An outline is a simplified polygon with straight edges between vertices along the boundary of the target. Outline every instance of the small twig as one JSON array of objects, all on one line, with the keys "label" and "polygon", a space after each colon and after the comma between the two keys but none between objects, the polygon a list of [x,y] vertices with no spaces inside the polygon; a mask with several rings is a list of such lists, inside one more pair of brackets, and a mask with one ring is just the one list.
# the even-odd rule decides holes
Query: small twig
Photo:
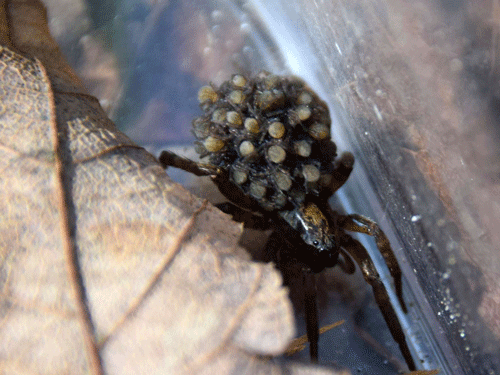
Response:
[{"label": "small twig", "polygon": [[436,375],[440,373],[440,370],[436,369],[432,370],[419,370],[408,373],[406,374],[409,375]]},{"label": "small twig", "polygon": [[[288,347],[285,353],[285,354],[289,356],[293,355],[298,352],[304,350],[308,341],[308,339],[307,335],[303,335],[293,340]],[[320,335],[324,333],[345,323],[345,320],[341,320],[339,321],[334,323],[320,328],[319,333]]]}]

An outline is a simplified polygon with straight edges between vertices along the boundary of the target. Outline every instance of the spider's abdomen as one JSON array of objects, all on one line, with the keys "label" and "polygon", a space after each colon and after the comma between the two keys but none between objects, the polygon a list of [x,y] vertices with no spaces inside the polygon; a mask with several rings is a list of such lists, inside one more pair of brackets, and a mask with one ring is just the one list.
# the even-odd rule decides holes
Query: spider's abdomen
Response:
[{"label": "spider's abdomen", "polygon": [[211,86],[202,87],[197,95],[204,114],[193,121],[193,131],[198,141],[196,149],[201,157],[207,157],[210,164],[227,169],[230,180],[245,194],[256,200],[263,209],[270,211],[283,209],[291,204],[296,207],[301,205],[308,194],[319,195],[324,187],[329,185],[332,179],[333,161],[336,155],[336,147],[330,138],[330,128],[331,122],[327,106],[303,81],[295,77],[282,77],[263,72],[250,80],[241,75],[235,75],[218,88]]}]

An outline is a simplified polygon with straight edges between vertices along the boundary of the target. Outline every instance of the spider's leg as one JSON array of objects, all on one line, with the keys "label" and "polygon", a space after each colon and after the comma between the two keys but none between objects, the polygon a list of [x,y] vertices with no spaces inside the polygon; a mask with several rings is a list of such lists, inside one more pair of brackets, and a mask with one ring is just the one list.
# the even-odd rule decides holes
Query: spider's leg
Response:
[{"label": "spider's leg", "polygon": [[338,259],[336,265],[340,267],[344,273],[348,274],[352,274],[356,271],[356,267],[351,257],[347,251],[341,248],[338,250],[340,250],[341,256],[340,255]]},{"label": "spider's leg", "polygon": [[376,242],[377,247],[381,253],[388,267],[393,278],[397,297],[404,312],[407,313],[407,308],[402,296],[402,273],[395,255],[385,234],[376,223],[360,215],[354,214],[344,216],[337,216],[337,225],[346,230],[366,234],[374,237]]},{"label": "spider's leg", "polygon": [[271,229],[272,225],[270,220],[262,216],[241,208],[238,206],[230,202],[225,202],[217,204],[215,206],[225,213],[231,215],[233,220],[239,222],[243,223],[246,228],[254,229],[259,230],[266,230]]},{"label": "spider's leg", "polygon": [[310,357],[312,362],[318,362],[319,335],[318,316],[317,305],[316,274],[305,271],[303,272],[304,294],[304,303],[306,323],[306,327],[307,337],[310,344]]},{"label": "spider's leg", "polygon": [[176,154],[169,151],[163,151],[160,156],[159,160],[161,164],[165,169],[170,166],[176,168],[184,170],[193,174],[197,176],[215,176],[219,174],[218,168],[210,165],[201,163],[197,163],[189,159],[180,156]]},{"label": "spider's leg", "polygon": [[332,174],[332,181],[328,189],[328,197],[334,194],[339,188],[343,186],[349,177],[353,169],[354,161],[354,156],[349,152],[344,152],[336,162],[335,168]]},{"label": "spider's leg", "polygon": [[[318,348],[319,334],[317,304],[316,277],[313,272],[304,270],[304,265],[296,260],[293,255],[294,251],[293,248],[303,245],[300,238],[296,232],[289,230],[286,227],[281,230],[279,228],[272,233],[267,244],[267,248],[272,259],[283,274],[284,284],[290,287],[291,291],[299,287],[304,298],[304,306],[306,325],[307,338],[310,344],[310,356],[312,361],[317,361],[318,357]],[[298,286],[296,282],[300,276],[301,286]]]},{"label": "spider's leg", "polygon": [[[344,232],[341,241],[341,246],[345,248],[358,264],[367,283],[372,286],[375,298],[394,339],[398,344],[401,352],[407,364],[410,371],[416,370],[415,364],[407,343],[405,335],[394,309],[391,303],[386,289],[376,269],[374,264],[367,251],[360,242],[354,239]],[[364,229],[357,232],[365,233]]]}]

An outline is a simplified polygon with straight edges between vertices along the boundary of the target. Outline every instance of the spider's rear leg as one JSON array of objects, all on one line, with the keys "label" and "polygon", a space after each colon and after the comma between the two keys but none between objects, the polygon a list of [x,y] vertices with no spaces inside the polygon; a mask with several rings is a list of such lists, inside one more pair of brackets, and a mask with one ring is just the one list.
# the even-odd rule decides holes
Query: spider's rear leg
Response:
[{"label": "spider's rear leg", "polygon": [[159,160],[161,164],[166,170],[169,166],[180,169],[193,174],[197,176],[217,176],[220,172],[218,168],[210,165],[196,162],[178,155],[169,151],[162,151]]},{"label": "spider's rear leg", "polygon": [[[386,288],[381,279],[370,256],[361,243],[345,233],[343,233],[340,245],[346,249],[360,267],[364,278],[372,287],[376,301],[381,311],[393,337],[397,343],[410,371],[416,370],[415,364],[407,343],[406,338],[394,308],[391,303]],[[378,233],[376,234],[371,231],[372,228],[356,225],[354,220],[364,222],[371,223],[368,219],[360,217],[363,221],[359,220],[358,215],[340,217],[339,224],[345,229],[373,235],[376,239],[377,243],[382,254],[389,252],[394,256],[385,235],[377,226]],[[397,295],[401,302],[402,307],[406,310],[401,294]],[[399,284],[401,284],[401,276],[399,266],[396,267],[399,272]],[[390,269],[391,269],[390,262],[386,256],[384,255]],[[391,274],[396,278],[391,270]]]}]

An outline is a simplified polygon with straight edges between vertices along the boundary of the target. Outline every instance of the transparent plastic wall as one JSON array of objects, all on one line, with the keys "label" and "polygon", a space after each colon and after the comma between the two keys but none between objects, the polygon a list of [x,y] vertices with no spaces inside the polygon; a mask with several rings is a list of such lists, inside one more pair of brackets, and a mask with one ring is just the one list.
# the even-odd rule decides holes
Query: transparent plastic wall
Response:
[{"label": "transparent plastic wall", "polygon": [[[323,0],[251,1],[169,1],[76,2],[67,14],[47,1],[52,18],[51,28],[81,76],[121,128],[154,153],[166,147],[178,149],[191,144],[190,121],[199,112],[195,96],[199,87],[210,81],[217,85],[235,72],[253,74],[263,69],[282,74],[295,74],[305,79],[329,104],[333,118],[332,135],[340,150],[351,150],[357,159],[353,175],[331,204],[373,218],[386,231],[404,272],[404,295],[409,307],[409,315],[400,314],[419,368],[441,370],[441,374],[500,374],[500,38],[500,4],[496,1]],[[340,364],[362,374],[393,374],[404,368],[367,286],[358,277],[339,279],[327,273],[320,278],[321,324],[348,317],[344,326],[321,337],[320,362]],[[362,239],[378,263],[381,274],[388,274],[370,240]],[[349,291],[360,296],[348,299]]]}]

